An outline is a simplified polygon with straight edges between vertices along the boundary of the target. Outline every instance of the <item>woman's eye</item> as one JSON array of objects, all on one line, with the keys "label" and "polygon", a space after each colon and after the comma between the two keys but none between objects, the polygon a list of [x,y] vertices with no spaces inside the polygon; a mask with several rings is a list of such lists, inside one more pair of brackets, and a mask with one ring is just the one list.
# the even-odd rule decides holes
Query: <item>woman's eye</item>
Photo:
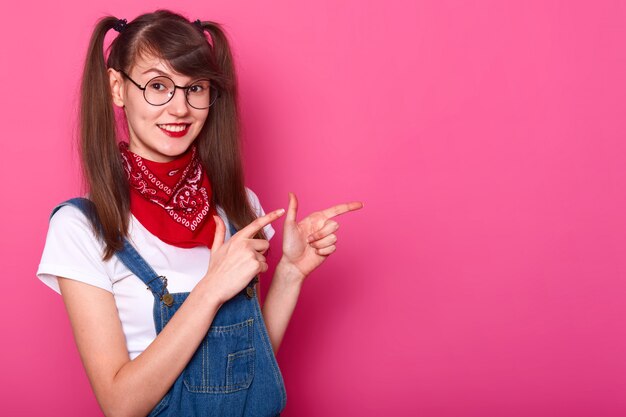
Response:
[{"label": "woman's eye", "polygon": [[151,88],[157,91],[162,91],[166,90],[166,87],[161,83],[156,82],[151,84]]},{"label": "woman's eye", "polygon": [[208,80],[197,80],[192,83],[188,88],[188,93],[196,95],[203,95],[208,93],[210,86],[210,84]]}]

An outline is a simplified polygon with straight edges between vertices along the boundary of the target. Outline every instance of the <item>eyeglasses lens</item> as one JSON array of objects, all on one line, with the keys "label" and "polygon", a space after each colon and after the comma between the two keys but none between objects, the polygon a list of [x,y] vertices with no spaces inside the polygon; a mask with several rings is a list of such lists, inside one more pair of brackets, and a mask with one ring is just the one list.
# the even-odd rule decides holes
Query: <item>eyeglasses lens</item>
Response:
[{"label": "eyeglasses lens", "polygon": [[[186,88],[186,97],[189,105],[197,109],[205,109],[211,106],[215,101],[217,97],[217,90],[211,86],[209,80],[197,80]],[[144,95],[147,102],[154,105],[163,105],[170,101],[175,92],[176,87],[173,81],[166,77],[156,77],[147,84],[144,91]]]}]

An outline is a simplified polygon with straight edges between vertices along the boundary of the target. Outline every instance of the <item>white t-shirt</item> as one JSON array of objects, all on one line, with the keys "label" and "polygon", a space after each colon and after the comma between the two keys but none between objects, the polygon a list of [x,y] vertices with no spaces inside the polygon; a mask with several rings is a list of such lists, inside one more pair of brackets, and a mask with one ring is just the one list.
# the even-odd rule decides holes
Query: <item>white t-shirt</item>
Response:
[{"label": "white t-shirt", "polygon": [[[103,244],[93,233],[90,223],[78,208],[68,205],[61,208],[51,219],[42,258],[37,273],[41,281],[60,294],[57,276],[77,280],[103,289],[113,294],[126,340],[128,352],[131,360],[143,352],[156,337],[156,332],[153,319],[153,308],[154,296],[144,283],[136,276],[115,256],[107,261],[102,260]],[[207,247],[181,248],[170,245],[157,238],[146,229],[131,215],[129,226],[129,241],[152,268],[160,275],[166,276],[169,293],[190,292],[205,274],[208,268],[211,250]],[[249,200],[259,217],[265,214],[255,193],[246,187]],[[226,239],[230,238],[229,223],[222,209],[218,206],[216,210],[226,225]],[[269,240],[276,233],[270,224],[263,229]]]}]

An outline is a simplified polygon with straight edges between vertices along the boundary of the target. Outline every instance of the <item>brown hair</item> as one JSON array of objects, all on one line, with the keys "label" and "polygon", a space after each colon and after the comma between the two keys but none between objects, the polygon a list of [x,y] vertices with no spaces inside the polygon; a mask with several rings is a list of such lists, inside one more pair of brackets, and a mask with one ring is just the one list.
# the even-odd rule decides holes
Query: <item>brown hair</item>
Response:
[{"label": "brown hair", "polygon": [[[256,216],[246,194],[239,142],[239,124],[236,76],[227,37],[218,23],[207,21],[201,23],[202,28],[180,15],[166,10],[158,10],[153,13],[144,14],[131,21],[111,43],[106,64],[103,44],[106,33],[115,26],[119,19],[109,16],[100,19],[96,25],[90,41],[82,79],[79,126],[83,172],[90,197],[96,209],[90,221],[95,225],[99,222],[102,227],[93,227],[105,243],[104,260],[108,259],[122,247],[122,238],[127,236],[130,211],[129,185],[123,168],[117,143],[116,122],[107,68],[130,72],[136,58],[142,54],[153,55],[167,62],[173,70],[186,76],[208,78],[219,90],[219,99],[212,105],[207,119],[195,141],[201,161],[210,179],[213,193],[212,202],[221,206],[237,230],[250,223]],[[262,229],[255,237],[266,239]],[[210,44],[204,32],[210,35]]]}]

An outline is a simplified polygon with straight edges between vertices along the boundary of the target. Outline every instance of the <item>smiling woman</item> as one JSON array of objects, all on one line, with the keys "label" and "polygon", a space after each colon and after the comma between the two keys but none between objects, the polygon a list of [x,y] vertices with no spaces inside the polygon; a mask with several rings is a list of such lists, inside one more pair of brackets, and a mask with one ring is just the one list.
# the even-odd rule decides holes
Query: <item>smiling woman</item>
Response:
[{"label": "smiling woman", "polygon": [[[210,80],[197,80],[172,71],[163,60],[155,56],[143,54],[135,62],[129,73],[108,68],[112,98],[115,105],[124,108],[129,130],[129,150],[155,162],[167,162],[173,160],[187,150],[200,132],[209,114]],[[187,85],[187,87],[178,87],[178,85]]]},{"label": "smiling woman", "polygon": [[[255,193],[245,187],[239,146],[236,80],[228,41],[218,23],[191,21],[178,14],[163,10],[138,16],[133,22],[106,16],[97,23],[89,47],[82,83],[80,125],[82,162],[89,189],[88,197],[69,200],[54,210],[37,276],[63,296],[81,358],[97,399],[105,415],[196,416],[276,416],[286,405],[286,391],[275,356],[296,304],[303,280],[335,250],[337,223],[331,218],[363,206],[358,202],[342,204],[311,214],[297,223],[297,199],[290,193],[282,246],[283,251],[262,311],[256,294],[258,275],[269,270],[265,255],[274,232],[271,224],[286,212],[282,209],[265,214]],[[114,106],[121,108],[129,138],[118,138]],[[111,28],[119,32],[105,63],[103,41]]]}]

